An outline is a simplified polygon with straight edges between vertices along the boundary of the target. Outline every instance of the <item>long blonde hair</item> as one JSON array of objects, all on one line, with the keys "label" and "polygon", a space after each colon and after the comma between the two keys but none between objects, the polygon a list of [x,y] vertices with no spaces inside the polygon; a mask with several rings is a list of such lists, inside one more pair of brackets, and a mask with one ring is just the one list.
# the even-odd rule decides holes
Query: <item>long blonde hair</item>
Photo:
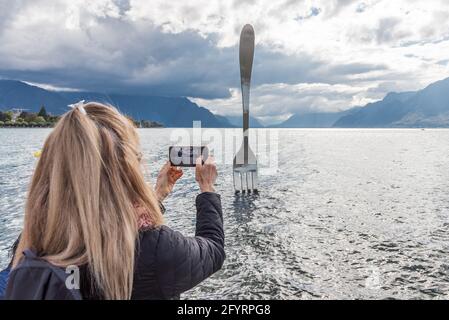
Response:
[{"label": "long blonde hair", "polygon": [[155,195],[151,187],[145,183],[140,162],[140,155],[138,135],[131,121],[119,113],[115,108],[97,103],[89,103],[84,106],[85,113],[76,108],[64,114],[46,140],[31,182],[25,210],[24,228],[13,264],[14,268],[20,261],[22,251],[27,248],[35,250],[38,255],[55,265],[63,267],[71,265],[87,265],[95,285],[106,299],[130,299],[132,291],[136,244],[138,236],[138,219],[135,208],[136,204],[143,209],[148,218],[156,225],[162,224],[162,215]]}]

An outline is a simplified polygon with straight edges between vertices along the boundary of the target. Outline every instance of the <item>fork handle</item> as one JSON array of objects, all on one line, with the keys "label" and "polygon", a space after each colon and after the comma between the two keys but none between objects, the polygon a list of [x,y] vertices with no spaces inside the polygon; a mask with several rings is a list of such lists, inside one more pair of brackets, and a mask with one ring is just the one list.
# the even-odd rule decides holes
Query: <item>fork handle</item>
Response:
[{"label": "fork handle", "polygon": [[243,130],[244,162],[246,165],[248,162],[248,153],[249,145],[248,141],[249,133],[249,108],[250,88],[252,69],[254,54],[254,43],[255,39],[254,30],[251,25],[247,24],[243,28],[240,35],[239,52],[240,71],[241,81],[242,96],[243,114]]},{"label": "fork handle", "polygon": [[244,112],[243,115],[243,136],[244,156],[244,164],[248,164],[249,136],[249,112]]},{"label": "fork handle", "polygon": [[248,83],[242,83],[242,91],[243,111],[243,131],[244,137],[247,137],[249,132],[248,133],[249,125],[249,110],[250,90],[250,84]]}]

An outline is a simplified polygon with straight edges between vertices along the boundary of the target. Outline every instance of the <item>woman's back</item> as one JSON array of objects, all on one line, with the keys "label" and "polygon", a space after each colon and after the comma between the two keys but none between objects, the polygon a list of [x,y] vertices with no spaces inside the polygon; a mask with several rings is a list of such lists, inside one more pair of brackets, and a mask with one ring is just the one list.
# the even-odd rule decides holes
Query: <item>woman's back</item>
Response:
[{"label": "woman's back", "polygon": [[213,185],[217,175],[213,159],[209,159],[203,164],[197,161],[196,178],[202,192],[197,198],[197,225],[195,237],[185,237],[163,225],[160,203],[171,191],[175,183],[182,175],[182,171],[166,164],[159,174],[155,190],[144,181],[141,165],[141,153],[137,134],[131,122],[111,107],[95,103],[75,105],[73,110],[65,114],[47,139],[33,177],[26,205],[24,227],[13,262],[12,277],[8,284],[6,298],[18,298],[25,293],[18,289],[21,279],[17,270],[23,258],[22,253],[25,249],[31,249],[37,257],[55,266],[63,268],[75,266],[80,268],[81,290],[84,298],[125,299],[160,299],[175,298],[182,292],[191,288],[219,269],[224,261],[224,244],[223,223],[220,199],[214,192]]}]

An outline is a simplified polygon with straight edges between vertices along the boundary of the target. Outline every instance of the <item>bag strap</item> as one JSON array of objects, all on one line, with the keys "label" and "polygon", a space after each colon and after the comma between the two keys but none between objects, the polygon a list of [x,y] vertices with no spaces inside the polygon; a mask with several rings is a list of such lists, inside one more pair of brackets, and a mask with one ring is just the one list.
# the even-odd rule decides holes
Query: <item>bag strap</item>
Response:
[{"label": "bag strap", "polygon": [[37,257],[36,253],[30,249],[26,249],[23,251],[23,255],[28,258],[32,259],[36,259]]},{"label": "bag strap", "polygon": [[[47,261],[44,260],[39,258],[33,250],[29,249],[24,249],[23,254],[26,258],[34,260],[38,260],[45,263],[55,274],[64,284],[67,278],[67,275],[63,268],[55,266]],[[81,300],[83,299],[79,289],[70,289],[66,288],[70,293],[75,300]],[[31,261],[31,265],[34,264]]]}]

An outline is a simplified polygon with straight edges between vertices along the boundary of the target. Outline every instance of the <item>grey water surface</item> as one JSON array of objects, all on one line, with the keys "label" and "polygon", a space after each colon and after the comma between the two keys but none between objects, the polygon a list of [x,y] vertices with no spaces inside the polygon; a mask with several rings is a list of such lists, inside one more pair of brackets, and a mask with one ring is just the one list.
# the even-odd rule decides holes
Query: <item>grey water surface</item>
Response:
[{"label": "grey water surface", "polygon": [[[217,190],[221,195],[225,222],[227,259],[222,270],[183,296],[184,298],[269,299],[384,299],[388,298],[449,299],[449,130],[391,129],[297,129],[282,129],[276,132],[279,136],[277,174],[260,176],[260,194],[247,197],[235,197],[233,190],[231,164],[218,164],[219,175]],[[21,230],[26,192],[36,161],[32,153],[40,149],[50,129],[0,129],[0,267],[8,264],[8,249]],[[166,223],[174,229],[190,235],[194,233],[195,211],[194,200],[198,191],[192,169],[185,169],[185,174],[166,203]],[[149,181],[154,182],[157,171],[167,158],[171,129],[143,129],[139,131]]]}]

